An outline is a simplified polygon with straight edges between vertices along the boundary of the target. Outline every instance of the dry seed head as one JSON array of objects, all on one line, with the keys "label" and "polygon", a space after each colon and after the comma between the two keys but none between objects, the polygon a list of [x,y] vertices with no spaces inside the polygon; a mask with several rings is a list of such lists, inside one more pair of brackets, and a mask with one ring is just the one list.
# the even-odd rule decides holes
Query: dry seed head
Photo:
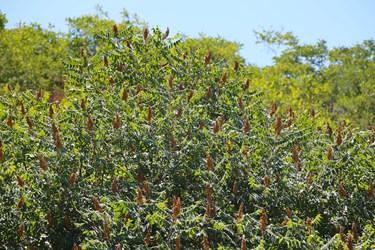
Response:
[{"label": "dry seed head", "polygon": [[88,114],[88,120],[87,124],[88,126],[88,130],[93,131],[94,129],[94,125],[93,121],[90,114],[89,116]]},{"label": "dry seed head", "polygon": [[104,66],[107,67],[108,67],[108,60],[107,56],[104,56],[103,63],[104,61]]},{"label": "dry seed head", "polygon": [[26,111],[22,102],[21,101],[20,107],[21,105],[20,110],[22,114],[22,115],[26,115]]},{"label": "dry seed head", "polygon": [[111,239],[110,238],[110,233],[108,224],[106,220],[104,218],[103,225],[103,230],[104,238],[107,240]]},{"label": "dry seed head", "polygon": [[23,207],[24,201],[24,199],[25,198],[21,197],[18,202],[17,204],[17,208],[20,209]]},{"label": "dry seed head", "polygon": [[146,41],[148,37],[149,33],[148,29],[146,26],[143,31],[143,35],[144,41]]},{"label": "dry seed head", "polygon": [[12,128],[14,123],[13,122],[12,115],[9,114],[8,118],[7,119],[7,126],[10,128]]},{"label": "dry seed head", "polygon": [[162,40],[165,40],[169,35],[169,33],[170,31],[168,26],[165,32],[162,37]]},{"label": "dry seed head", "polygon": [[46,170],[48,169],[48,167],[47,163],[43,157],[41,153],[38,154],[39,165],[41,169]]},{"label": "dry seed head", "polygon": [[354,222],[352,224],[352,233],[354,241],[358,241],[359,236],[358,233],[357,228]]},{"label": "dry seed head", "polygon": [[249,132],[250,130],[250,126],[248,118],[245,118],[244,122],[244,126],[243,129],[245,133]]},{"label": "dry seed head", "polygon": [[241,98],[239,97],[237,100],[238,105],[240,109],[243,109],[244,107],[243,103]]},{"label": "dry seed head", "polygon": [[113,128],[115,129],[119,129],[121,125],[120,118],[117,112],[116,111],[116,115],[115,120],[113,124]]},{"label": "dry seed head", "polygon": [[243,235],[241,243],[241,250],[246,250],[246,240],[244,235]]},{"label": "dry seed head", "polygon": [[212,98],[213,92],[211,87],[208,87],[205,97],[206,97],[206,100],[207,102]]},{"label": "dry seed head", "polygon": [[347,196],[347,192],[342,184],[340,184],[339,190],[339,194],[341,198],[343,198]]},{"label": "dry seed head", "polygon": [[265,175],[267,176],[264,176],[263,180],[265,187],[268,187],[270,184],[270,180],[269,176]]},{"label": "dry seed head", "polygon": [[220,125],[218,121],[216,119],[213,130],[214,134],[217,134],[220,130]]},{"label": "dry seed head", "polygon": [[69,183],[70,183],[70,187],[74,186],[76,182],[76,178],[77,176],[75,172],[74,172],[70,174]]},{"label": "dry seed head", "polygon": [[332,148],[330,147],[329,146],[327,150],[326,157],[329,161],[330,160],[332,159]]},{"label": "dry seed head", "polygon": [[235,61],[234,64],[234,68],[233,66],[234,71],[236,71],[237,72],[239,68],[239,64],[238,61]]},{"label": "dry seed head", "polygon": [[209,250],[210,246],[209,248],[209,243],[208,238],[206,234],[203,234],[203,250]]},{"label": "dry seed head", "polygon": [[342,139],[341,132],[339,129],[336,137],[336,145],[339,146],[342,144]]},{"label": "dry seed head", "polygon": [[58,134],[58,131],[56,126],[54,122],[52,123],[52,127],[51,131],[52,129],[52,134],[54,135]]},{"label": "dry seed head", "polygon": [[33,129],[33,123],[31,121],[29,116],[26,116],[26,122],[29,127],[29,129]]},{"label": "dry seed head", "polygon": [[56,138],[55,145],[57,149],[61,149],[63,147],[59,133],[57,133],[59,132],[55,133]]},{"label": "dry seed head", "polygon": [[69,216],[65,215],[64,217],[65,225],[67,230],[70,231],[73,229],[73,224]]},{"label": "dry seed head", "polygon": [[208,171],[212,171],[214,168],[214,164],[213,159],[209,153],[208,156],[207,154],[206,164]]},{"label": "dry seed head", "polygon": [[141,206],[143,205],[143,201],[142,190],[139,188],[138,187],[137,193],[137,197],[136,201],[137,205]]},{"label": "dry seed head", "polygon": [[326,125],[327,133],[331,136],[333,132],[331,126],[330,128],[330,123],[329,125],[328,121]]},{"label": "dry seed head", "polygon": [[180,250],[181,248],[181,242],[180,237],[181,236],[177,235],[176,240],[176,250]]},{"label": "dry seed head", "polygon": [[241,204],[240,204],[238,212],[236,216],[236,222],[240,221],[241,220],[243,215],[244,204],[242,201]]},{"label": "dry seed head", "polygon": [[247,79],[245,83],[244,83],[242,87],[244,91],[248,90],[250,83],[250,79]]},{"label": "dry seed head", "polygon": [[93,201],[95,210],[99,212],[103,212],[103,209],[102,209],[96,196],[93,196]]},{"label": "dry seed head", "polygon": [[118,34],[118,28],[116,24],[112,26],[112,30],[114,33],[116,37]]},{"label": "dry seed head", "polygon": [[122,99],[123,101],[127,101],[128,97],[128,93],[125,87],[122,94]]},{"label": "dry seed head", "polygon": [[16,177],[18,184],[20,187],[24,187],[25,182],[24,181],[18,174]]},{"label": "dry seed head", "polygon": [[80,106],[83,111],[86,109],[86,100],[87,102],[86,98],[82,98],[81,101]]},{"label": "dry seed head", "polygon": [[280,134],[282,127],[282,122],[281,117],[277,117],[276,124],[275,122],[274,129],[275,137],[276,137]]},{"label": "dry seed head", "polygon": [[374,192],[374,185],[373,181],[370,181],[369,187],[367,191],[367,195],[369,198],[373,196]]},{"label": "dry seed head", "polygon": [[207,55],[205,57],[205,63],[206,65],[210,63],[212,57],[212,53],[210,50]]},{"label": "dry seed head", "polygon": [[118,191],[117,178],[118,177],[114,176],[111,186],[111,189],[113,193],[117,193]]},{"label": "dry seed head", "polygon": [[348,250],[352,250],[354,249],[353,246],[352,237],[350,233],[348,233],[347,238],[346,244],[348,249]]},{"label": "dry seed head", "polygon": [[224,85],[226,83],[227,79],[227,73],[225,72],[222,77],[221,80],[221,84]]},{"label": "dry seed head", "polygon": [[147,232],[145,239],[145,243],[146,247],[150,247],[149,246],[151,242],[151,233],[149,232]]},{"label": "dry seed head", "polygon": [[277,111],[277,107],[276,103],[273,103],[269,114],[270,114],[270,117],[272,117],[275,113]]},{"label": "dry seed head", "polygon": [[147,200],[150,199],[151,192],[151,188],[149,183],[148,182],[144,182],[144,189],[145,195]]}]

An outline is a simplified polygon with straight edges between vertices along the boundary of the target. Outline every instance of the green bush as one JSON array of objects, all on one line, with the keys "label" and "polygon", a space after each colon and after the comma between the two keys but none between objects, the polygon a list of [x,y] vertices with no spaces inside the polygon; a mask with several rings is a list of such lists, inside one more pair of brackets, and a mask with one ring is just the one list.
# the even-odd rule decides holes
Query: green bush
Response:
[{"label": "green bush", "polygon": [[141,249],[145,248],[166,249],[312,249],[322,248],[334,249],[355,247],[369,249],[375,246],[373,177],[375,173],[374,131],[356,131],[342,124],[335,126],[327,124],[317,114],[309,113],[296,114],[291,110],[285,113],[274,106],[270,111],[261,100],[265,97],[251,85],[250,76],[231,65],[222,65],[180,47],[178,37],[169,38],[157,28],[150,31],[146,28],[141,35],[132,25],[125,29],[95,36],[98,40],[113,48],[110,53],[106,51],[88,59],[83,49],[79,58],[65,62],[68,71],[65,87],[66,98],[58,103],[47,103],[48,95],[44,93],[15,92],[9,86],[1,98],[1,122],[0,217],[0,244],[7,249]]}]

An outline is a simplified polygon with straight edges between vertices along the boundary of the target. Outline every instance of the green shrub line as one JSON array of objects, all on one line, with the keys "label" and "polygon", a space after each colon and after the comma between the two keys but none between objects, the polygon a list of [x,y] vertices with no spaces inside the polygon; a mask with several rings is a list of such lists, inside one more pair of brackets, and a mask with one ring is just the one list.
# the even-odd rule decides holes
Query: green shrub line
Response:
[{"label": "green shrub line", "polygon": [[241,70],[237,62],[231,65],[213,61],[208,53],[204,58],[188,47],[179,46],[181,41],[178,36],[170,38],[157,28],[145,29],[140,33],[135,26],[130,25],[122,30],[113,25],[112,32],[95,35],[96,39],[111,48],[88,58],[83,48],[79,58],[69,58],[64,63],[66,69],[65,98],[58,102],[48,103],[49,95],[40,89],[36,94],[30,90],[19,92],[8,86],[0,100],[1,111],[0,150],[0,244],[6,249],[268,249],[373,249],[375,245],[375,206],[373,180],[375,173],[375,131],[360,131],[343,123],[331,125],[314,112],[295,113],[291,109],[283,110],[264,102],[264,94],[256,89],[251,81],[252,72]]}]

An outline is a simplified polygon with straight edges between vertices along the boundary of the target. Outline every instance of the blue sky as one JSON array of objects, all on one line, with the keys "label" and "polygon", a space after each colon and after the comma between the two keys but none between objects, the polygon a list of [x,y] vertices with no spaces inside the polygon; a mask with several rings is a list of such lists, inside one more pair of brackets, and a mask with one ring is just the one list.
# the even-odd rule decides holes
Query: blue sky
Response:
[{"label": "blue sky", "polygon": [[366,39],[375,39],[375,0],[259,0],[255,1],[251,0],[226,1],[218,0],[192,0],[188,1],[168,0],[105,0],[101,1],[85,0],[66,0],[62,1],[40,0],[0,0],[0,11],[6,15],[9,22],[6,28],[13,28],[20,22],[30,23],[35,22],[47,27],[49,23],[55,24],[56,30],[67,31],[65,17],[76,17],[86,14],[95,13],[95,5],[100,4],[105,11],[109,12],[110,18],[120,21],[120,11],[124,8],[128,10],[130,14],[136,14],[151,26],[158,26],[162,29],[169,27],[172,33],[180,32],[191,37],[197,37],[200,32],[210,36],[220,36],[231,41],[235,41],[244,45],[240,53],[250,63],[260,65],[270,64],[273,54],[263,46],[255,44],[254,30],[270,29],[291,31],[300,39],[301,43],[315,43],[319,40],[325,39],[330,47],[343,46],[350,46],[361,42]]}]

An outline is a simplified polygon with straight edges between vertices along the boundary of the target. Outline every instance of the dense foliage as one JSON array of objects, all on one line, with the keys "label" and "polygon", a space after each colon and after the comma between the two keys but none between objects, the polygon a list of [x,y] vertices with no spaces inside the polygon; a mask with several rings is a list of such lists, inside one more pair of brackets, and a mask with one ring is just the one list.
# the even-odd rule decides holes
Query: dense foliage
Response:
[{"label": "dense foliage", "polygon": [[375,131],[358,131],[344,123],[330,124],[317,112],[295,112],[291,109],[269,108],[264,95],[251,81],[252,73],[237,62],[223,65],[223,61],[213,61],[211,52],[203,56],[181,45],[178,37],[168,38],[168,31],[162,32],[158,29],[138,31],[137,27],[130,25],[122,29],[114,25],[111,32],[99,34],[94,38],[106,45],[90,58],[86,49],[81,49],[79,58],[66,60],[65,65],[69,70],[65,87],[66,98],[57,103],[48,103],[48,93],[41,91],[16,91],[8,84],[1,99],[0,194],[0,244],[7,249],[142,249],[147,247],[157,249],[350,249],[359,248],[370,249],[375,247],[375,203],[373,177],[375,173]]}]

